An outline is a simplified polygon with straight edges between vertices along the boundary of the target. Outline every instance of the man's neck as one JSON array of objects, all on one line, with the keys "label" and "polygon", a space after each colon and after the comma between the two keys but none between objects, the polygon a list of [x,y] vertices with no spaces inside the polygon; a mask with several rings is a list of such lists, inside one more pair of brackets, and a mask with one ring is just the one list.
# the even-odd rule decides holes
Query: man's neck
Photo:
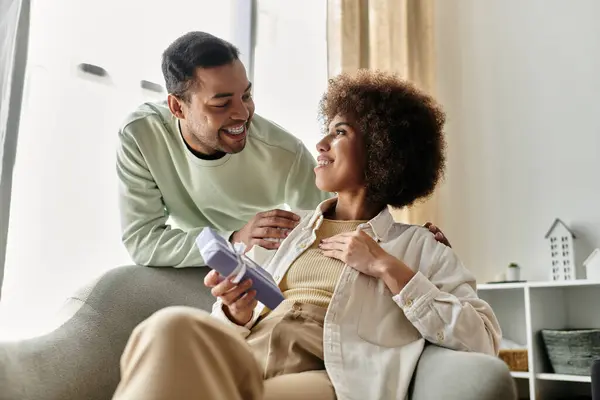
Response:
[{"label": "man's neck", "polygon": [[191,136],[183,134],[183,128],[180,122],[178,122],[179,128],[180,133],[185,144],[189,151],[195,156],[200,159],[205,160],[216,160],[220,159],[226,155],[227,153],[218,151],[211,154],[207,154],[201,151],[197,150],[189,143],[189,139],[185,138]]}]

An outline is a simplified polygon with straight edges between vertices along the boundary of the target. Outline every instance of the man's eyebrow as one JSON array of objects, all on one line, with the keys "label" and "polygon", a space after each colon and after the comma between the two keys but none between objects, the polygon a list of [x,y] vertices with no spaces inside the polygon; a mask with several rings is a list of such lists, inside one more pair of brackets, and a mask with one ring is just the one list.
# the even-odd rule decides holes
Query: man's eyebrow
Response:
[{"label": "man's eyebrow", "polygon": [[[230,97],[234,96],[234,93],[217,93],[211,98],[221,98]],[[246,93],[247,92],[251,89],[252,85],[251,81],[244,92]]]}]

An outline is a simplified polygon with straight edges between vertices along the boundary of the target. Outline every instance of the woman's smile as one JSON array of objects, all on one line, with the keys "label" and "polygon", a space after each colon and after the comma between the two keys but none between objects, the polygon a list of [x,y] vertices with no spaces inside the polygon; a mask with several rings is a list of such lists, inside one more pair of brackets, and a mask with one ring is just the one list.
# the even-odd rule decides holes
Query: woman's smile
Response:
[{"label": "woman's smile", "polygon": [[326,156],[322,155],[317,158],[317,167],[315,167],[315,170],[318,170],[316,169],[327,167],[333,164],[334,160]]}]

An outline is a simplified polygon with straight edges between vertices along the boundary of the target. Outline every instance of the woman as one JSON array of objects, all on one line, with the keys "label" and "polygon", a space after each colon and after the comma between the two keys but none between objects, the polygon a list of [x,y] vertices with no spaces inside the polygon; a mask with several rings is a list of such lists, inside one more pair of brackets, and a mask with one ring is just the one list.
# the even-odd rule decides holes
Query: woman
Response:
[{"label": "woman", "polygon": [[443,174],[445,141],[443,135],[444,114],[430,97],[394,76],[379,72],[361,71],[355,75],[341,75],[331,81],[319,107],[328,131],[317,147],[319,154],[315,181],[321,190],[338,193],[336,197],[321,204],[316,210],[303,215],[297,228],[285,239],[267,267],[283,291],[286,300],[272,312],[256,302],[249,280],[237,285],[211,271],[204,282],[218,299],[210,316],[199,310],[179,307],[159,311],[135,329],[122,360],[122,380],[115,399],[405,399],[411,378],[426,341],[456,350],[497,354],[501,330],[489,305],[477,297],[474,279],[450,248],[437,242],[426,228],[394,223],[387,206],[402,208],[430,195]]}]

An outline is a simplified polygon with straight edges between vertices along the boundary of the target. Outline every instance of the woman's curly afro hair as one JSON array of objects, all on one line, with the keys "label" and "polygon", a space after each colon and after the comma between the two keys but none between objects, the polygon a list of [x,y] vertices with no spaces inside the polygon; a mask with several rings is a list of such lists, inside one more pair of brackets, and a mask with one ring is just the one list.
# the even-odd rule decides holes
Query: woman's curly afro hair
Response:
[{"label": "woman's curly afro hair", "polygon": [[443,176],[445,165],[445,142],[443,128],[445,121],[445,114],[433,99],[408,82],[392,74],[379,71],[360,70],[355,74],[342,74],[330,80],[327,91],[320,100],[319,115],[326,132],[329,122],[337,115],[343,115],[353,119],[360,132],[364,134],[366,146],[366,168],[365,175],[368,200],[375,203],[399,208],[412,205],[416,200],[425,198],[432,194],[437,184]]}]

